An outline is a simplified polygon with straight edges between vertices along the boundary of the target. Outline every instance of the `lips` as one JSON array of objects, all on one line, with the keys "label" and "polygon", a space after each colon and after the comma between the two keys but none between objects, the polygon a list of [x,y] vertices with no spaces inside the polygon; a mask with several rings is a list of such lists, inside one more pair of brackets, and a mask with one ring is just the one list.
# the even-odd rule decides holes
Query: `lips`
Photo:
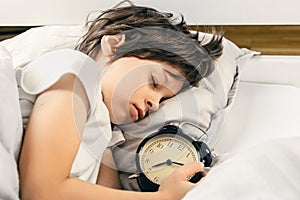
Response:
[{"label": "lips", "polygon": [[143,119],[144,117],[144,113],[141,109],[137,108],[138,112],[139,119]]},{"label": "lips", "polygon": [[143,119],[145,115],[143,111],[144,110],[141,110],[138,106],[134,105],[135,108],[137,112],[137,119],[134,121],[137,121]]}]

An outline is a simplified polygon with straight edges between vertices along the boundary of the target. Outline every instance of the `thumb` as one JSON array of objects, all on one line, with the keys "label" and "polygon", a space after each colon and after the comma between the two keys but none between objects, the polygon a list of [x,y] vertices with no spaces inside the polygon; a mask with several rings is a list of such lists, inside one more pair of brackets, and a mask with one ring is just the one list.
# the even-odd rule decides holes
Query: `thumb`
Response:
[{"label": "thumb", "polygon": [[204,164],[202,162],[196,163],[197,162],[192,162],[179,167],[174,171],[174,177],[175,175],[178,179],[185,180],[189,180],[191,176],[198,172],[204,171]]}]

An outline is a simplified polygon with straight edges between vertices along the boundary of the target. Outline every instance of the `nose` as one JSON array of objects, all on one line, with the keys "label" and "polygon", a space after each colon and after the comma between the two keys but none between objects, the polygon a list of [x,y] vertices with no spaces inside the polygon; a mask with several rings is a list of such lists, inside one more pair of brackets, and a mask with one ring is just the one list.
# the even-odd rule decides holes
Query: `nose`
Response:
[{"label": "nose", "polygon": [[146,99],[146,103],[149,108],[149,110],[153,112],[158,110],[159,109],[159,105],[160,101],[161,98],[157,96],[158,97],[150,97]]},{"label": "nose", "polygon": [[147,103],[149,107],[149,110],[153,112],[158,110],[159,108],[159,104],[154,104],[149,101]]}]

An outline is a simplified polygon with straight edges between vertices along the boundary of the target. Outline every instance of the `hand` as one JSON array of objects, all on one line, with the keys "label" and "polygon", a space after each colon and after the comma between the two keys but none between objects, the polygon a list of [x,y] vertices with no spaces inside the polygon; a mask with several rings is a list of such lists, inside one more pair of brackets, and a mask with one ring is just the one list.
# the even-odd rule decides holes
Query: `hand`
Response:
[{"label": "hand", "polygon": [[204,164],[202,163],[190,163],[179,167],[168,177],[162,182],[160,186],[158,191],[164,200],[165,199],[173,199],[171,200],[178,199],[182,199],[185,194],[190,190],[196,186],[197,185],[188,181],[190,177],[194,175],[195,173],[200,172],[204,170]]}]

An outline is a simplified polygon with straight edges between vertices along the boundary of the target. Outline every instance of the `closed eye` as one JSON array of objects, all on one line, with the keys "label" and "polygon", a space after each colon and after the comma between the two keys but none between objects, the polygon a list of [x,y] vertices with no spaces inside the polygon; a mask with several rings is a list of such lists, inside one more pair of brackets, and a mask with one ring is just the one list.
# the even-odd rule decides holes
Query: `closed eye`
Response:
[{"label": "closed eye", "polygon": [[160,99],[159,103],[161,103],[166,100],[170,98],[164,98],[164,97]]},{"label": "closed eye", "polygon": [[151,80],[154,87],[157,87],[158,84],[154,76],[152,74],[151,76]]}]

